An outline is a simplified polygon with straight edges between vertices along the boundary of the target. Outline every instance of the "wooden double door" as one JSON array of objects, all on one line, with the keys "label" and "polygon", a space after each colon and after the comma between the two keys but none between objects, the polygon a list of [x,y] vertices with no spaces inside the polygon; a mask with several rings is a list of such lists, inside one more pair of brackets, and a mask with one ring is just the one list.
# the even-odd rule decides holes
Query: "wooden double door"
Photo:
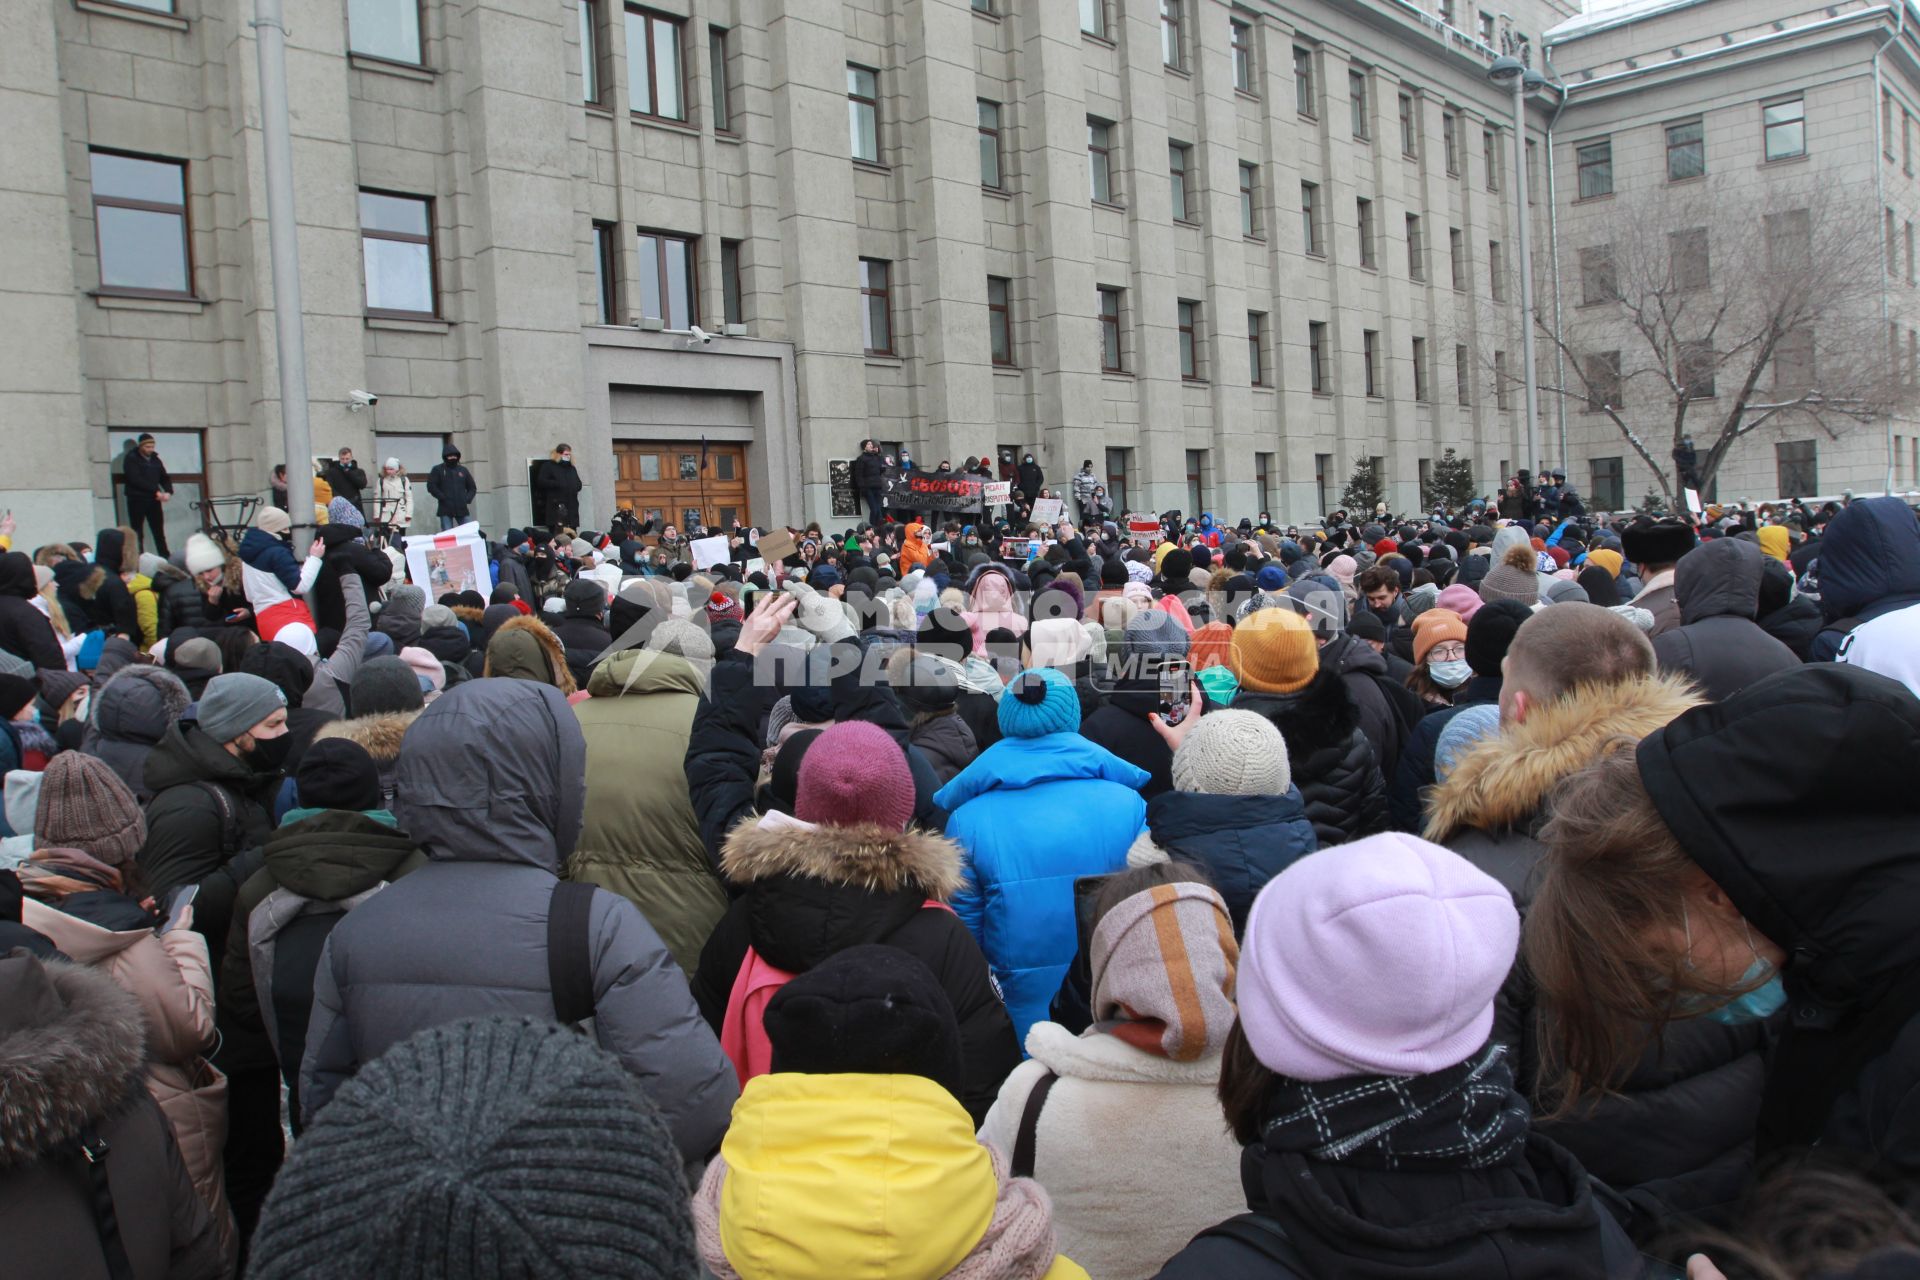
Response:
[{"label": "wooden double door", "polygon": [[736,520],[744,526],[752,526],[744,445],[693,441],[615,441],[614,448],[617,472],[615,493],[616,507],[631,506],[638,519],[672,522],[683,534],[696,522],[714,531],[726,531]]}]

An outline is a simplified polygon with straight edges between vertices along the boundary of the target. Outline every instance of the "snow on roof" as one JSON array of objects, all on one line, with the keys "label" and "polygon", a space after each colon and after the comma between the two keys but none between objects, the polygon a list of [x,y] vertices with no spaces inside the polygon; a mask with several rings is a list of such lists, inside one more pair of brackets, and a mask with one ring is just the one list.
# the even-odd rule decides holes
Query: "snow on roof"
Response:
[{"label": "snow on roof", "polygon": [[1548,45],[1558,44],[1612,27],[1648,18],[1705,2],[1707,0],[1620,0],[1614,3],[1590,3],[1584,13],[1559,23],[1544,33],[1543,42]]}]

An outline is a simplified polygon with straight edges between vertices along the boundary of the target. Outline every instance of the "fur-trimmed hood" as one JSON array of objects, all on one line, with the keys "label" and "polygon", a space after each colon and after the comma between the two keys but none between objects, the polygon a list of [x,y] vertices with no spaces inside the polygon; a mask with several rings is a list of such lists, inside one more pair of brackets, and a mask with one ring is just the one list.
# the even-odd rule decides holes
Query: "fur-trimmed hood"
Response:
[{"label": "fur-trimmed hood", "polygon": [[841,827],[760,826],[744,822],[728,836],[721,851],[720,869],[734,884],[750,884],[784,876],[798,876],[887,895],[906,889],[948,902],[961,885],[961,856],[959,848],[944,836],[913,829],[895,831],[876,825]]},{"label": "fur-trimmed hood", "polygon": [[1497,830],[1523,826],[1538,813],[1561,780],[1600,756],[1610,741],[1623,738],[1638,742],[1703,700],[1683,676],[1640,677],[1620,684],[1586,684],[1472,747],[1430,795],[1425,839],[1443,843],[1466,829]]},{"label": "fur-trimmed hood", "polygon": [[397,760],[406,731],[421,713],[416,711],[377,714],[328,722],[314,734],[314,741],[325,739],[342,739],[354,742],[364,748],[377,764],[389,764]]},{"label": "fur-trimmed hood", "polygon": [[17,954],[0,960],[0,1168],[31,1162],[76,1137],[84,1126],[101,1122],[119,1110],[143,1087],[146,1040],[139,1002],[105,974],[73,964]]},{"label": "fur-trimmed hood", "polygon": [[451,606],[451,610],[457,619],[472,628],[478,629],[482,624],[485,609],[462,605]]},{"label": "fur-trimmed hood", "polygon": [[[503,621],[489,640],[482,673],[483,677],[511,677],[552,685],[566,695],[576,692],[577,686],[565,657],[564,648],[556,635],[536,616],[519,616]],[[540,659],[544,659],[545,671],[539,669]]]}]

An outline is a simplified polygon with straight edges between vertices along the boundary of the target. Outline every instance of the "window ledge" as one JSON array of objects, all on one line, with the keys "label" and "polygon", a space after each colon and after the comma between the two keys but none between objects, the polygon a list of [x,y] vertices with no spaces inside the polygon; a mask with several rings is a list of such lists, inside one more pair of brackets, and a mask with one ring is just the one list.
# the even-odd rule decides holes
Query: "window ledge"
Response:
[{"label": "window ledge", "polygon": [[1311,392],[1312,396],[1318,399],[1331,401],[1334,397],[1332,392],[1324,390],[1316,390]]},{"label": "window ledge", "polygon": [[210,304],[208,299],[187,296],[171,297],[128,294],[106,289],[89,291],[88,295],[102,308],[193,314],[201,313]]},{"label": "window ledge", "polygon": [[1310,122],[1317,125],[1319,121],[1319,117],[1314,113],[1303,111],[1297,111],[1297,115],[1299,119]]},{"label": "window ledge", "polygon": [[1684,178],[1669,178],[1665,184],[1670,187],[1687,185],[1694,183],[1704,182],[1706,175],[1704,173]]},{"label": "window ledge", "polygon": [[902,368],[904,364],[904,358],[897,355],[892,355],[873,353],[866,353],[863,358],[866,364],[871,366]]},{"label": "window ledge", "polygon": [[1192,74],[1186,67],[1163,63],[1163,70],[1167,72],[1189,80],[1192,78]]},{"label": "window ledge", "polygon": [[997,12],[989,10],[976,9],[971,10],[976,17],[998,24],[1002,19],[1002,15]]},{"label": "window ledge", "polygon": [[1250,390],[1271,395],[1276,393],[1277,389],[1273,384],[1259,383],[1257,384],[1250,384]]},{"label": "window ledge", "polygon": [[1111,50],[1117,47],[1114,40],[1106,36],[1081,30],[1082,40]]},{"label": "window ledge", "polygon": [[1303,256],[1321,261],[1326,261],[1327,255],[1324,250],[1315,250],[1309,249],[1303,251]]},{"label": "window ledge", "polygon": [[716,142],[728,143],[738,145],[744,142],[743,136],[738,131],[716,129],[713,135]]},{"label": "window ledge", "polygon": [[[1804,152],[1798,155],[1772,160],[1763,160],[1756,166],[1763,169],[1802,163],[1807,162],[1811,154]],[[1907,174],[1911,175],[1911,170],[1907,170]]]},{"label": "window ledge", "polygon": [[349,65],[360,70],[384,74],[425,83],[433,83],[438,73],[432,68],[420,65],[410,64],[359,53],[349,52],[348,57]]},{"label": "window ledge", "polygon": [[1018,378],[1022,376],[1024,371],[1019,366],[1013,365],[996,364],[991,368],[994,375]]},{"label": "window ledge", "polygon": [[451,331],[452,321],[430,318],[409,319],[391,316],[365,315],[364,320],[365,328],[404,332],[445,334]]},{"label": "window ledge", "polygon": [[1210,385],[1210,380],[1202,377],[1182,375],[1181,381],[1184,386],[1198,387],[1202,387]]},{"label": "window ledge", "polygon": [[1092,208],[1103,209],[1123,214],[1126,210],[1126,205],[1109,201],[1091,200]]},{"label": "window ledge", "polygon": [[1595,204],[1608,201],[1613,199],[1614,193],[1610,191],[1598,195],[1576,198],[1572,203],[1576,205]]},{"label": "window ledge", "polygon": [[1235,88],[1235,97],[1255,102],[1262,101],[1261,95],[1256,92],[1247,89]]},{"label": "window ledge", "polygon": [[587,114],[611,120],[613,116],[613,109],[597,103],[587,102],[582,104],[582,108]]},{"label": "window ledge", "polygon": [[79,11],[121,18],[178,31],[186,31],[189,27],[188,20],[176,14],[159,12],[136,6],[114,3],[110,0],[74,0],[74,7]]},{"label": "window ledge", "polygon": [[1243,233],[1243,242],[1264,245],[1267,243],[1266,237],[1258,235],[1251,235]]},{"label": "window ledge", "polygon": [[983,185],[980,190],[983,196],[1009,201],[1012,199],[1012,193],[1004,188],[987,187]]},{"label": "window ledge", "polygon": [[1172,220],[1174,225],[1195,229],[1199,229],[1202,224],[1196,219],[1176,218]]},{"label": "window ledge", "polygon": [[700,131],[689,122],[676,120],[669,118],[630,111],[629,115],[633,123],[688,134],[696,134]]},{"label": "window ledge", "polygon": [[890,166],[881,162],[865,160],[855,157],[850,157],[853,168],[890,176],[892,171]]},{"label": "window ledge", "polygon": [[1104,379],[1130,382],[1136,380],[1136,375],[1130,371],[1124,370],[1103,369],[1100,374]]}]

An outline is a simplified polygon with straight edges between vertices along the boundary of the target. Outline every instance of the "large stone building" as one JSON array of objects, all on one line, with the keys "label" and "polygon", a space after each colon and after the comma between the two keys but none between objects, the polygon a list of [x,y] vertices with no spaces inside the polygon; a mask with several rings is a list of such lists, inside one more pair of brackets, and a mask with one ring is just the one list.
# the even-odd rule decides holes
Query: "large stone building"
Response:
[{"label": "large stone building", "polygon": [[[1126,506],[1315,515],[1337,494],[1357,457],[1384,458],[1395,504],[1415,503],[1422,468],[1452,445],[1487,478],[1522,459],[1519,403],[1490,372],[1518,352],[1509,99],[1488,80],[1496,13],[1380,0],[647,0],[293,0],[287,60],[314,450],[400,457],[420,476],[450,438],[480,479],[482,521],[495,528],[528,518],[528,464],[566,440],[586,473],[588,519],[603,522],[616,499],[650,510],[767,522],[834,518],[833,465],[868,435],[909,445],[921,461],[1030,449],[1059,482],[1089,457]],[[0,278],[0,417],[10,463],[0,487],[28,526],[67,532],[113,514],[118,451],[147,429],[183,486],[171,520],[191,524],[193,497],[264,491],[280,428],[251,0],[24,0],[0,7],[1,207],[11,216]],[[1571,10],[1538,0],[1507,21],[1535,38]],[[378,405],[355,413],[352,390],[376,392]]]},{"label": "large stone building", "polygon": [[[1560,349],[1542,349],[1542,382],[1571,392],[1542,396],[1543,439],[1582,490],[1609,507],[1637,503],[1653,486],[1652,470],[1603,406],[1611,402],[1653,459],[1670,472],[1679,384],[1691,387],[1684,424],[1702,458],[1731,414],[1770,322],[1786,330],[1755,380],[1744,434],[1728,450],[1715,487],[1725,500],[1920,488],[1920,427],[1908,405],[1920,360],[1914,243],[1920,200],[1913,169],[1915,118],[1920,115],[1920,11],[1844,0],[1637,0],[1567,21],[1545,37],[1545,68],[1564,88],[1564,103],[1545,92],[1536,103],[1553,128],[1555,194],[1542,244],[1558,243],[1557,259],[1538,256],[1541,278],[1557,274]],[[1861,396],[1893,407],[1865,419],[1793,407],[1811,388],[1830,402]]]}]

